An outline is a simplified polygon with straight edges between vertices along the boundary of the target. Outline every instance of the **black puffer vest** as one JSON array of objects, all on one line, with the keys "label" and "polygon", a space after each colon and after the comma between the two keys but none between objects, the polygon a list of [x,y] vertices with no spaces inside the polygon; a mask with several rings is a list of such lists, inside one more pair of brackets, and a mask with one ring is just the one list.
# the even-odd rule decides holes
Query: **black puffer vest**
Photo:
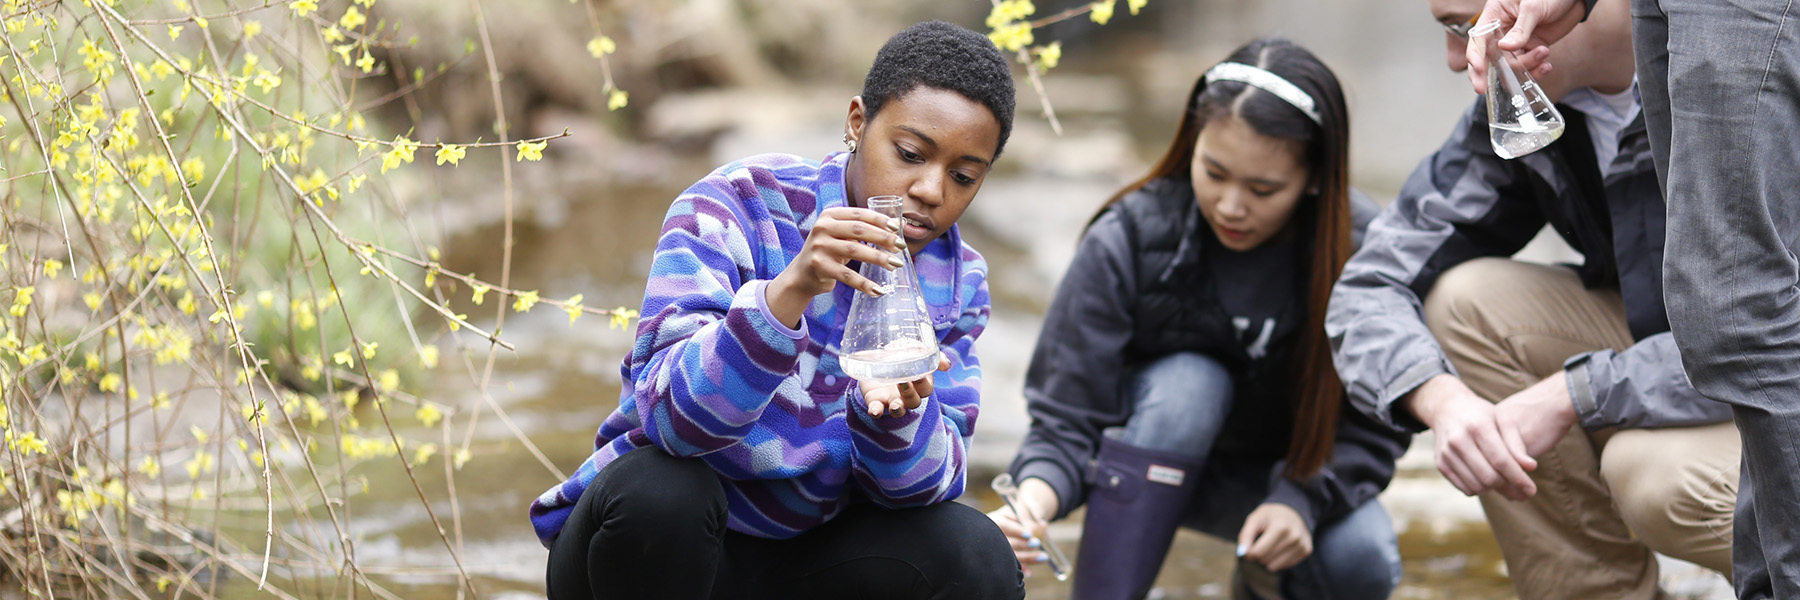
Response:
[{"label": "black puffer vest", "polygon": [[[1219,299],[1218,282],[1207,267],[1206,251],[1217,246],[1212,229],[1206,225],[1187,181],[1168,178],[1153,181],[1114,204],[1134,252],[1138,288],[1133,317],[1135,332],[1125,350],[1127,365],[1140,365],[1175,352],[1197,352],[1217,360],[1233,374],[1234,405],[1216,449],[1265,457],[1285,456],[1293,419],[1291,397],[1296,383],[1294,359],[1300,328],[1305,326],[1305,302],[1311,250],[1310,239],[1304,239],[1296,250],[1299,264],[1278,276],[1295,277],[1293,297],[1266,299],[1281,306],[1265,357],[1252,359]],[[1366,197],[1352,193],[1353,235],[1357,240],[1377,209]],[[1303,207],[1295,216],[1301,231],[1311,231],[1312,210]]]}]

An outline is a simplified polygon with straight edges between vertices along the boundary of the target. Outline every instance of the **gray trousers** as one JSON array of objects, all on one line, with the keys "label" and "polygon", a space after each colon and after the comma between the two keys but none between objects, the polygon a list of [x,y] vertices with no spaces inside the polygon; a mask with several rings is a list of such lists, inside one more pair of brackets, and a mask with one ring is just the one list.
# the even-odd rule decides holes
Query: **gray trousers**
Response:
[{"label": "gray trousers", "polygon": [[1743,443],[1742,476],[1734,525],[1733,578],[1740,598],[1800,598],[1800,285],[1800,264],[1794,253],[1800,238],[1800,0],[1633,0],[1634,43],[1647,126],[1668,205],[1664,297],[1673,333],[1692,385],[1705,396],[1731,405]]}]

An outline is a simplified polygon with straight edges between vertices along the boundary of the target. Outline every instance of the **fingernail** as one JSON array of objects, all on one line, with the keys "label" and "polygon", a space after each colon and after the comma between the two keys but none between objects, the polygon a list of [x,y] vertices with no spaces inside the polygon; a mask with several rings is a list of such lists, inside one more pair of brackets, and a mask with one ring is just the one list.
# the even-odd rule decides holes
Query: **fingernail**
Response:
[{"label": "fingernail", "polygon": [[887,263],[894,268],[900,268],[906,265],[904,259],[898,256],[890,256]]},{"label": "fingernail", "polygon": [[1024,534],[1025,539],[1029,540],[1033,540],[1037,537],[1031,532],[1027,530]]},{"label": "fingernail", "polygon": [[1245,556],[1247,552],[1247,546],[1241,544],[1236,547],[1236,556],[1240,558]]},{"label": "fingernail", "polygon": [[893,239],[893,243],[896,247],[903,248],[905,247],[905,241],[903,237],[899,236],[895,236]]},{"label": "fingernail", "polygon": [[1037,549],[1041,547],[1041,541],[1031,536],[1028,540],[1028,547],[1032,549]]},{"label": "fingernail", "polygon": [[1037,562],[1044,563],[1049,562],[1049,555],[1045,552],[1040,552],[1037,556]]}]

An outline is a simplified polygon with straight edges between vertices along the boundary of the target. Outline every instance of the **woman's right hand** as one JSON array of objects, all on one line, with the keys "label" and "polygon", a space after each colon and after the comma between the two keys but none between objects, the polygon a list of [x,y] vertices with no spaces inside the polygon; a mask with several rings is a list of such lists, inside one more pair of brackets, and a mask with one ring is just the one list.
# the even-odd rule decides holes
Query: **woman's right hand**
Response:
[{"label": "woman's right hand", "polygon": [[893,223],[873,210],[846,206],[825,209],[808,232],[804,245],[793,261],[771,282],[765,293],[771,311],[784,323],[796,327],[806,306],[815,296],[829,292],[838,281],[872,295],[879,295],[883,292],[875,283],[845,265],[853,260],[897,269],[901,259],[890,253],[905,250],[905,241],[896,231]]},{"label": "woman's right hand", "polygon": [[1030,523],[1021,522],[1009,506],[1003,505],[987,514],[999,527],[1007,537],[1025,576],[1029,577],[1032,573],[1030,565],[1048,563],[1048,554],[1042,548],[1042,541],[1047,535],[1048,522],[1036,515],[1055,515],[1059,502],[1053,489],[1040,478],[1027,478],[1020,486],[1018,501],[1021,509],[1031,513],[1024,518],[1031,519]]}]

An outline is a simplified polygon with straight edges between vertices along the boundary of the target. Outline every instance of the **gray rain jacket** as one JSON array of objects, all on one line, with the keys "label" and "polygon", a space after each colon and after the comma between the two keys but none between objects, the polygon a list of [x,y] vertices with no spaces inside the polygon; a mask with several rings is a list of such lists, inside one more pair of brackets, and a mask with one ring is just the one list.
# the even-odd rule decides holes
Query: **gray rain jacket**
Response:
[{"label": "gray rain jacket", "polygon": [[1424,428],[1406,410],[1393,411],[1395,401],[1436,374],[1456,372],[1424,322],[1421,302],[1444,271],[1476,257],[1508,257],[1522,248],[1547,223],[1586,258],[1576,269],[1587,287],[1619,289],[1635,345],[1618,352],[1606,350],[1577,355],[1565,363],[1572,398],[1584,428],[1647,428],[1696,425],[1730,420],[1729,406],[1703,398],[1687,381],[1669,329],[1661,292],[1665,209],[1641,115],[1625,129],[1615,174],[1602,180],[1583,112],[1558,105],[1569,124],[1561,139],[1541,151],[1510,161],[1497,157],[1490,145],[1484,100],[1478,97],[1445,144],[1414,171],[1393,203],[1376,218],[1333,291],[1326,323],[1338,370],[1354,406],[1382,421],[1413,430]]}]

